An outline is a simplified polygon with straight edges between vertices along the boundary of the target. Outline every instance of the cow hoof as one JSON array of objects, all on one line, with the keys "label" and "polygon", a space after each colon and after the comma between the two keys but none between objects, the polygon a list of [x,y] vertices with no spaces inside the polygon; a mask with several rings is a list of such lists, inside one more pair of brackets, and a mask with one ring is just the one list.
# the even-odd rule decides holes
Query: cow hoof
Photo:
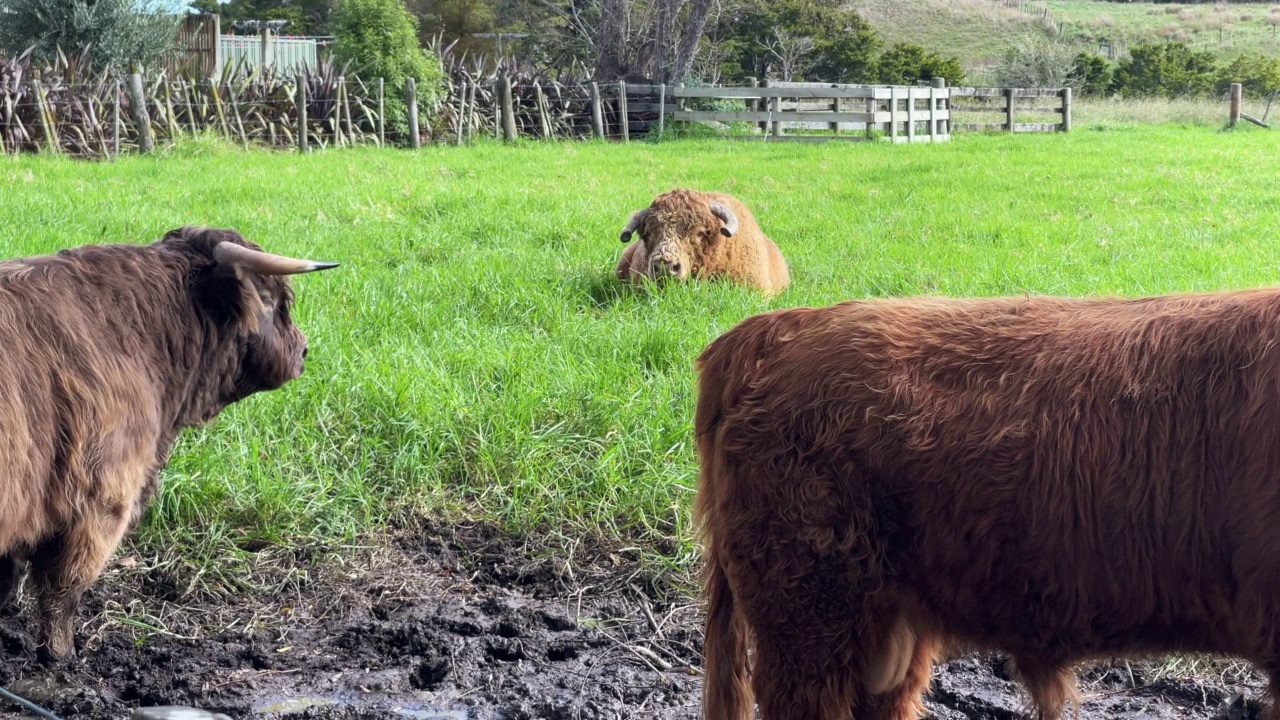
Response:
[{"label": "cow hoof", "polygon": [[53,668],[72,663],[78,658],[74,647],[64,653],[55,653],[46,645],[42,645],[37,648],[37,663],[47,668]]}]

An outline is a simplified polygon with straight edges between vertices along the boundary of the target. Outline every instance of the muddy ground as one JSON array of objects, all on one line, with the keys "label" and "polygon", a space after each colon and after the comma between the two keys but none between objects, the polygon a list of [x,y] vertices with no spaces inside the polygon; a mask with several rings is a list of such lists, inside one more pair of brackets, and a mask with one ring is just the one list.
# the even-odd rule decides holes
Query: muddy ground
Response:
[{"label": "muddy ground", "polygon": [[[86,601],[78,661],[51,669],[36,664],[28,607],[9,610],[0,615],[0,684],[69,718],[124,719],[138,706],[191,705],[239,718],[350,718],[511,719],[698,718],[701,613],[683,585],[644,571],[632,551],[566,546],[554,552],[485,528],[415,528],[391,546],[368,551],[359,563],[328,563],[242,601],[193,600],[200,578],[186,578],[170,564],[148,565],[125,553]],[[1259,714],[1262,681],[1239,664],[1187,658],[1157,662],[1111,664],[1081,671],[1085,718],[1254,718]],[[1020,718],[1024,700],[1017,686],[1003,677],[1000,657],[972,656],[937,668],[928,707],[939,720]],[[0,717],[21,717],[14,708],[0,706]]]}]

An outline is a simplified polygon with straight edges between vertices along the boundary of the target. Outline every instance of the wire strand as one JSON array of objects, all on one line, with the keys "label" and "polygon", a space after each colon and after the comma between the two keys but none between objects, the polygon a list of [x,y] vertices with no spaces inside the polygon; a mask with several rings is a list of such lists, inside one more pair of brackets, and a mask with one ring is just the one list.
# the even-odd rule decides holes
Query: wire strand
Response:
[{"label": "wire strand", "polygon": [[48,711],[1,687],[0,688],[0,696],[37,715],[48,720],[60,720],[62,719]]}]

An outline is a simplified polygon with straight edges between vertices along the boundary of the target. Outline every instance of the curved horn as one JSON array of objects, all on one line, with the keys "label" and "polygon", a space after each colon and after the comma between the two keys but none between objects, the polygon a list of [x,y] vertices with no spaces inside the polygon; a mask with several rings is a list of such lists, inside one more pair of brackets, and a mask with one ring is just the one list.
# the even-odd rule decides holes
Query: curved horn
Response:
[{"label": "curved horn", "polygon": [[709,202],[711,212],[723,221],[723,225],[720,231],[725,237],[731,237],[738,231],[738,219],[731,209],[723,203],[716,201]]},{"label": "curved horn", "polygon": [[242,268],[248,271],[263,275],[289,275],[313,272],[337,267],[339,263],[329,262],[319,262],[308,260],[291,258],[254,250],[231,242],[223,241],[214,246],[212,253],[214,259],[218,264]]},{"label": "curved horn", "polygon": [[628,222],[620,234],[620,240],[625,243],[629,241],[632,234],[637,228],[643,219],[647,210],[642,210],[633,212]]}]

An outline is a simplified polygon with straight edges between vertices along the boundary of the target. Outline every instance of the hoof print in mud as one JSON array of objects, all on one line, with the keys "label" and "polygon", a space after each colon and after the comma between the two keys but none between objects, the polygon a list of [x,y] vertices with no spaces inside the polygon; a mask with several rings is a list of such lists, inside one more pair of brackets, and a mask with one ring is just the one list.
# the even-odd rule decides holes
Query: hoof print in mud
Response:
[{"label": "hoof print in mud", "polygon": [[452,670],[452,664],[449,658],[442,655],[430,658],[424,659],[417,664],[409,675],[409,683],[413,688],[423,690],[435,690],[439,688]]},{"label": "hoof print in mud", "polygon": [[542,621],[548,630],[555,632],[567,632],[577,629],[577,623],[572,619],[559,615],[546,612],[540,613]]},{"label": "hoof print in mud", "polygon": [[514,662],[527,659],[523,644],[518,639],[496,639],[491,641],[486,649],[486,654],[494,660],[502,662]]},{"label": "hoof print in mud", "polygon": [[571,645],[565,645],[563,646],[554,646],[548,649],[547,654],[547,660],[554,662],[561,662],[576,659],[579,655],[579,649]]}]

